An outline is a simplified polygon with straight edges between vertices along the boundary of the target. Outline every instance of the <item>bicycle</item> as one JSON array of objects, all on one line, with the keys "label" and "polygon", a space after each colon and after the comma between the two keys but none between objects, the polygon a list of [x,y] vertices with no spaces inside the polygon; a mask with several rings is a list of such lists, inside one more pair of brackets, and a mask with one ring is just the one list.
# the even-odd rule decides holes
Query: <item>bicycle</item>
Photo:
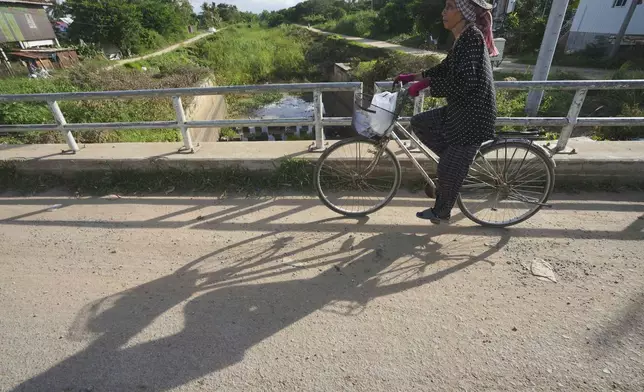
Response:
[{"label": "bicycle", "polygon": [[[415,135],[400,124],[403,105],[410,97],[400,84],[395,111],[388,111],[392,122],[383,134],[377,134],[371,129],[357,131],[363,135],[339,141],[328,148],[318,160],[314,174],[314,183],[319,197],[324,204],[334,212],[349,217],[361,217],[374,213],[388,204],[396,195],[401,185],[402,177],[401,163],[389,145],[394,141],[426,181],[425,192],[429,198],[435,197],[436,184],[403,142],[398,134],[416,143],[424,155],[436,164],[440,161]],[[555,180],[554,161],[546,149],[533,141],[541,134],[537,131],[498,132],[494,139],[482,144],[474,159],[457,201],[459,208],[466,217],[479,225],[491,227],[507,227],[523,222],[533,216],[543,207],[550,207],[547,202],[553,190]],[[354,104],[353,125],[356,129],[361,118],[369,117],[384,109],[371,105],[372,95],[357,94]],[[340,152],[356,152],[356,157],[338,156]],[[494,219],[494,214],[503,214],[502,218]],[[365,183],[371,176],[374,184]],[[361,209],[359,204],[372,203]],[[347,202],[348,206],[339,206],[343,202]]]}]

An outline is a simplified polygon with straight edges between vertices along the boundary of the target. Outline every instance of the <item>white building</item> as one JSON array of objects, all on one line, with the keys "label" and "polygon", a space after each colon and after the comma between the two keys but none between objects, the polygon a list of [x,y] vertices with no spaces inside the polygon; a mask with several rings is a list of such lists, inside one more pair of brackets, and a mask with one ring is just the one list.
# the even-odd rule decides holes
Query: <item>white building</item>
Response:
[{"label": "white building", "polygon": [[[581,0],[573,20],[566,45],[566,51],[576,51],[583,50],[586,46],[595,42],[599,37],[604,37],[610,40],[616,36],[624,20],[632,0]],[[626,32],[626,37],[630,36],[644,38],[644,6],[640,0]]]}]

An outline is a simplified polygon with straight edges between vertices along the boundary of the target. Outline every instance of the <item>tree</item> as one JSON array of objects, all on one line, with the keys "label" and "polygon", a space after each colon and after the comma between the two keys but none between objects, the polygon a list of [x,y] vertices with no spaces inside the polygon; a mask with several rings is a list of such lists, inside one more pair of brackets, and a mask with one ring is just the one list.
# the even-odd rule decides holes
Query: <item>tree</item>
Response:
[{"label": "tree", "polygon": [[192,10],[187,0],[66,0],[63,4],[64,11],[71,16],[74,21],[69,28],[69,35],[72,40],[82,40],[95,43],[116,45],[124,52],[137,52],[145,49],[158,47],[164,43],[163,37],[170,38],[187,32],[187,25],[192,23]]},{"label": "tree", "polygon": [[230,5],[221,3],[217,5],[217,9],[222,21],[229,23],[234,23],[240,21],[240,13],[235,5]]},{"label": "tree", "polygon": [[378,14],[378,27],[387,33],[394,34],[409,33],[413,31],[414,27],[413,4],[406,0],[390,0],[380,10]]},{"label": "tree", "polygon": [[69,28],[69,35],[72,40],[82,39],[86,41],[104,44],[111,43],[126,51],[133,48],[138,42],[143,29],[141,22],[142,16],[140,8],[126,0],[97,1],[93,0],[67,0],[65,3],[74,21]]},{"label": "tree", "polygon": [[220,15],[216,5],[214,2],[210,4],[204,2],[201,7],[201,13],[199,16],[199,23],[202,28],[218,27],[222,24],[222,19]]},{"label": "tree", "polygon": [[503,32],[508,40],[506,46],[508,51],[516,53],[532,51],[538,50],[544,35],[547,19],[550,1],[546,0],[517,0],[515,11],[507,16],[503,27]]},{"label": "tree", "polygon": [[184,31],[189,21],[189,17],[184,14],[178,12],[180,9],[174,1],[170,0],[139,0],[142,18],[141,23],[144,28],[153,30],[165,37]]},{"label": "tree", "polygon": [[444,28],[441,14],[445,4],[444,0],[414,0],[410,6],[415,20],[415,32],[427,35],[430,34],[436,38],[437,38],[440,43],[445,43],[449,38],[451,33]]},{"label": "tree", "polygon": [[[544,34],[547,21],[553,1],[554,0],[517,0],[515,11],[507,15],[498,33],[508,39],[506,46],[506,50],[514,53],[523,52],[533,52],[539,50]],[[574,16],[575,12],[579,5],[579,0],[571,0],[567,8],[564,21],[564,25]]]}]

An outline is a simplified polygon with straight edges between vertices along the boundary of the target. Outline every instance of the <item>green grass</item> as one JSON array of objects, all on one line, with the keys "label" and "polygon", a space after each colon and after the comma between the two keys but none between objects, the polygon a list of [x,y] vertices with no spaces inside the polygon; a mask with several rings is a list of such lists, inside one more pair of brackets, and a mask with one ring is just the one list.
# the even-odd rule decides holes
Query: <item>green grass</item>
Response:
[{"label": "green grass", "polygon": [[205,33],[205,31],[198,31],[191,33],[186,31],[185,33],[181,34],[176,34],[171,36],[167,38],[161,36],[161,39],[158,40],[154,46],[145,48],[136,54],[136,56],[142,56],[156,52],[165,48],[182,42],[195,37],[201,34]]},{"label": "green grass", "polygon": [[[581,111],[580,116],[603,117],[623,116],[634,117],[644,117],[644,90],[595,90],[588,93]],[[625,127],[605,126],[604,127],[582,128],[577,128],[573,136],[588,136],[596,140],[630,140],[644,137],[644,126]],[[539,116],[556,117],[566,116],[575,93],[574,91],[548,90],[544,95],[539,112]],[[528,93],[524,91],[512,91],[498,90],[497,95],[498,116],[525,117],[525,104]],[[612,79],[644,79],[644,71],[632,70],[627,67],[623,67],[612,75]],[[531,80],[533,76],[529,73],[495,73],[495,80],[502,80],[512,78],[518,80]],[[569,72],[551,74],[549,80],[578,80],[585,79],[578,74]],[[556,138],[561,130],[557,128],[545,128],[549,139]]]},{"label": "green grass", "polygon": [[[610,60],[603,56],[591,55],[585,54],[584,52],[567,54],[561,53],[557,53],[553,59],[552,65],[556,66],[579,67],[586,68],[619,70],[625,65],[636,68],[644,69],[644,56],[640,53],[632,53],[625,50],[615,59]],[[524,64],[533,65],[537,62],[538,53],[527,53],[516,56],[516,62]]]},{"label": "green grass", "polygon": [[257,83],[286,81],[302,79],[308,76],[311,66],[305,59],[306,50],[310,40],[304,37],[290,34],[291,27],[284,26],[272,29],[265,29],[255,25],[238,25],[221,31],[196,43],[192,46],[177,51],[140,62],[131,64],[132,67],[145,66],[162,69],[173,69],[180,66],[191,65],[209,69],[214,74],[218,84],[226,85],[253,84]]},{"label": "green grass", "polygon": [[415,48],[419,48],[426,43],[426,35],[416,34],[402,34],[397,36],[391,37],[381,37],[386,41],[403,46]]},{"label": "green grass", "polygon": [[[115,90],[168,88],[193,86],[209,74],[206,70],[181,70],[156,74],[144,72],[134,69],[116,68],[109,71],[100,68],[96,69],[80,67],[60,74],[51,79],[33,79],[19,78],[5,79],[0,85],[0,92],[7,94]],[[175,120],[175,114],[170,99],[158,98],[146,98],[144,99],[125,99],[70,101],[61,101],[59,104],[68,123],[85,123]],[[179,130],[149,130],[87,131],[76,132],[75,137],[79,143],[117,142],[173,142],[181,140]],[[53,116],[44,103],[0,103],[0,124],[45,124],[54,122]],[[60,132],[35,132],[24,134],[0,137],[0,142],[13,144],[58,143],[65,142]],[[184,103],[186,107],[190,102],[188,98]]]},{"label": "green grass", "polygon": [[339,20],[331,20],[316,26],[318,28],[322,30],[357,37],[370,37],[375,31],[376,22],[378,15],[375,11],[368,10],[349,14],[346,15]]},{"label": "green grass", "polygon": [[[50,79],[37,80],[22,78],[4,79],[0,85],[0,93],[9,94],[107,90],[151,89],[193,86],[212,74],[217,84],[226,85],[302,81],[318,70],[305,60],[305,53],[312,38],[291,33],[287,27],[272,29],[262,29],[252,24],[226,29],[189,47],[143,61],[131,63],[108,71],[94,64],[63,72]],[[59,104],[69,123],[89,122],[144,121],[174,120],[175,116],[170,99],[132,99],[126,100],[64,101]],[[181,140],[179,130],[130,130],[97,132],[89,131],[75,133],[78,143],[115,142],[173,142]],[[38,103],[10,103],[0,105],[0,123],[7,124],[32,123],[36,124],[53,123],[53,117],[46,105]],[[235,95],[228,96],[229,113],[231,117],[246,115],[253,110],[280,99],[283,94],[263,94]],[[0,143],[60,143],[64,140],[59,132],[47,132],[0,137]],[[184,106],[189,105],[190,99],[184,99]],[[146,66],[148,71],[141,71]]]},{"label": "green grass", "polygon": [[[301,82],[317,76],[316,66],[307,61],[306,54],[313,39],[311,36],[299,34],[299,28],[283,26],[267,30],[257,25],[242,24],[223,30],[188,47],[167,54],[143,61],[127,64],[131,68],[140,69],[144,66],[162,72],[170,72],[188,66],[209,70],[218,85],[230,85],[290,82]],[[262,94],[236,94],[227,96],[228,114],[231,118],[246,116],[256,109],[279,100],[283,97],[283,93],[266,93]]]}]

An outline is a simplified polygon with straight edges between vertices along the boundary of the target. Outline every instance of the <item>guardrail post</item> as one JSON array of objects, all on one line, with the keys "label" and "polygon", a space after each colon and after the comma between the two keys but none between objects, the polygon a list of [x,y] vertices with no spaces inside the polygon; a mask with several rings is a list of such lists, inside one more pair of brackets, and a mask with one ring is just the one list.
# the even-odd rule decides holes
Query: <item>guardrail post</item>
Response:
[{"label": "guardrail post", "polygon": [[313,91],[314,105],[314,110],[315,132],[315,142],[309,147],[309,151],[323,151],[325,148],[325,140],[324,131],[322,123],[323,115],[323,109],[322,90],[317,89]]},{"label": "guardrail post", "polygon": [[186,120],[181,98],[180,96],[173,96],[172,99],[174,108],[176,113],[177,123],[179,127],[181,132],[184,145],[179,151],[187,151],[191,153],[195,152],[192,141],[189,129],[185,124]]},{"label": "guardrail post", "polygon": [[556,146],[550,151],[553,153],[566,153],[575,154],[576,152],[574,149],[566,150],[567,143],[578,121],[578,117],[589,89],[578,89],[574,97],[567,116],[568,121],[568,125],[563,127]]},{"label": "guardrail post", "polygon": [[48,101],[47,103],[54,116],[54,118],[60,130],[63,134],[70,149],[69,151],[75,154],[77,152],[80,150],[75,140],[71,131],[64,129],[67,123],[57,101]]}]

